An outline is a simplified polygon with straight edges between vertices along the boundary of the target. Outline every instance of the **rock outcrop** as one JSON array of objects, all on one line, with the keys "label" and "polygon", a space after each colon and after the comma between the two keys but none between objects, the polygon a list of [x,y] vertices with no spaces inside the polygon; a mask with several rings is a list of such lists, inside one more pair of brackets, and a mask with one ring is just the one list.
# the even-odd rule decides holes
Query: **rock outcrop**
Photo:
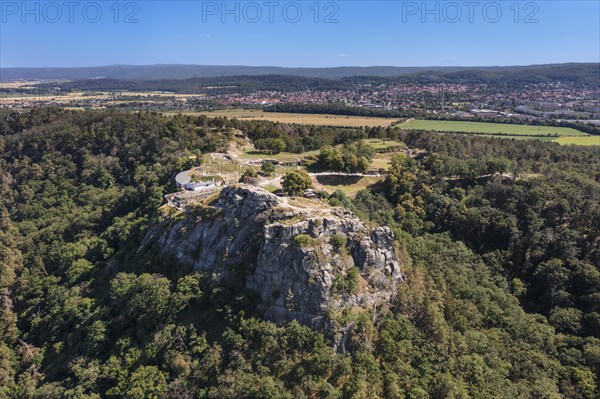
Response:
[{"label": "rock outcrop", "polygon": [[259,188],[243,187],[228,187],[223,190],[219,198],[213,206],[190,211],[183,219],[168,219],[149,232],[144,243],[156,242],[162,254],[174,257],[180,262],[200,271],[211,273],[216,280],[225,279],[242,265],[245,272],[245,287],[256,292],[260,299],[259,306],[266,318],[277,322],[295,319],[304,324],[321,328],[327,321],[328,311],[354,307],[371,308],[390,301],[402,276],[399,263],[395,253],[392,232],[388,227],[369,228],[348,210],[329,206],[319,201],[300,198],[281,198]]}]

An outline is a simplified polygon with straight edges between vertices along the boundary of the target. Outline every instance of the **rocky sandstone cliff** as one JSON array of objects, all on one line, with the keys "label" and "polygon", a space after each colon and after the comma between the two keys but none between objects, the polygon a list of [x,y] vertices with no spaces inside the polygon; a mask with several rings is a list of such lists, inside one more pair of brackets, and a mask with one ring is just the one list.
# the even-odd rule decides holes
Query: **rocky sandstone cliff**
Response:
[{"label": "rocky sandstone cliff", "polygon": [[255,291],[260,298],[259,307],[266,318],[275,321],[295,320],[314,327],[326,324],[328,311],[354,307],[369,308],[388,302],[393,297],[397,283],[403,279],[395,252],[392,233],[388,227],[369,228],[349,211],[342,208],[334,208],[316,200],[300,198],[280,198],[259,188],[241,187],[230,187],[223,190],[213,207],[193,210],[182,219],[168,219],[150,231],[145,241],[157,243],[161,253],[175,258],[182,263],[212,274],[215,279],[224,279],[236,268],[243,266],[246,288]]}]

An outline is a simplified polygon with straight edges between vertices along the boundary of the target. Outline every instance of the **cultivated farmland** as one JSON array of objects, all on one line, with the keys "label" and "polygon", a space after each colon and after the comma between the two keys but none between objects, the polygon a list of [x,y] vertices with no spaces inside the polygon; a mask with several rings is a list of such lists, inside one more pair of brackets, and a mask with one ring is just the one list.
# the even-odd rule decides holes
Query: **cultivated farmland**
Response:
[{"label": "cultivated farmland", "polygon": [[427,130],[445,132],[453,132],[498,135],[527,136],[553,137],[574,136],[587,136],[586,134],[571,128],[559,127],[510,124],[494,123],[459,121],[416,120],[410,120],[399,125],[401,128],[409,130]]},{"label": "cultivated farmland", "polygon": [[594,146],[592,145],[600,146],[600,136],[584,136],[582,137],[561,137],[554,140],[555,142],[566,145],[571,144],[589,146]]},{"label": "cultivated farmland", "polygon": [[207,112],[190,112],[184,114],[195,115],[199,115],[203,114],[212,117],[222,117],[252,120],[261,120],[293,124],[330,126],[353,127],[360,127],[367,126],[371,127],[378,126],[387,126],[396,121],[398,118],[365,117],[359,116],[332,115],[324,114],[307,114],[293,113],[265,112],[261,110],[248,110],[235,109],[231,110],[223,110]]}]

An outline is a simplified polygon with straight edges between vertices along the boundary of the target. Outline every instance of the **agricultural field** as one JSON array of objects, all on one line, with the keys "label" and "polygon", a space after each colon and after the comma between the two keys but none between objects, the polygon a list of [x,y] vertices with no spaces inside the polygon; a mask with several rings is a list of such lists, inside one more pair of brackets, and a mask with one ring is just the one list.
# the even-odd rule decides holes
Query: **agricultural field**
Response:
[{"label": "agricultural field", "polygon": [[142,91],[112,90],[89,90],[69,89],[59,93],[48,93],[45,91],[41,92],[37,90],[36,86],[40,82],[8,82],[4,83],[0,83],[0,89],[23,89],[29,91],[17,93],[0,92],[0,104],[4,105],[19,106],[29,106],[30,102],[41,103],[50,103],[54,105],[61,105],[69,109],[84,109],[77,104],[88,101],[101,102],[102,106],[121,104],[125,105],[133,103],[157,104],[165,100],[174,99],[180,101],[185,102],[190,98],[197,98],[205,96],[200,94],[186,94],[161,91]]},{"label": "agricultural field", "polygon": [[293,124],[314,125],[330,126],[353,127],[362,127],[367,126],[371,127],[378,126],[387,126],[396,121],[397,118],[370,117],[337,115],[317,114],[284,113],[274,112],[265,112],[261,110],[247,110],[236,109],[232,110],[223,110],[207,112],[195,112],[183,113],[190,115],[199,115],[204,114],[210,117],[222,117],[255,120],[261,120],[285,123]]},{"label": "agricultural field", "polygon": [[540,126],[495,123],[454,121],[416,120],[409,120],[399,125],[401,128],[409,130],[427,130],[451,132],[474,133],[496,135],[547,137],[552,137],[557,136],[561,137],[566,136],[587,136],[586,134],[571,128],[560,127]]},{"label": "agricultural field", "polygon": [[552,140],[556,142],[564,145],[575,144],[573,145],[594,146],[600,146],[600,136],[585,136],[581,137],[562,137]]}]

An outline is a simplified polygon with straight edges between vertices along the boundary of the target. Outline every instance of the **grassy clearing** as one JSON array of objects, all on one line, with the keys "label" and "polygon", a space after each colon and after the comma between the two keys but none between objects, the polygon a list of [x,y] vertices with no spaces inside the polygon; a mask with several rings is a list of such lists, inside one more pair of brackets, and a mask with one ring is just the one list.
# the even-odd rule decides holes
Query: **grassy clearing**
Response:
[{"label": "grassy clearing", "polygon": [[[246,146],[239,149],[239,150],[243,151],[239,153],[239,158],[245,160],[272,159],[282,162],[296,162],[301,161],[309,157],[313,157],[318,156],[320,150],[307,151],[302,153],[295,153],[283,152],[271,155],[265,152],[258,152],[249,150],[250,147]],[[405,146],[404,144],[398,141],[390,140],[383,142],[379,139],[368,139],[364,141],[369,145],[376,149],[386,149],[401,146]]]},{"label": "grassy clearing", "polygon": [[233,110],[222,110],[207,112],[197,112],[183,113],[190,115],[206,115],[210,117],[222,117],[255,120],[261,120],[294,124],[332,126],[352,127],[375,126],[386,126],[397,120],[397,118],[365,117],[322,114],[307,114],[291,113],[265,112],[261,110],[245,110],[235,109]]},{"label": "grassy clearing", "polygon": [[362,177],[328,176],[319,176],[317,179],[319,190],[323,190],[331,194],[337,190],[342,190],[347,196],[355,196],[357,192],[370,186],[378,183],[384,180],[380,177]]},{"label": "grassy clearing", "polygon": [[474,122],[452,121],[416,120],[410,120],[399,125],[402,128],[412,130],[422,130],[445,131],[468,133],[505,134],[507,135],[518,136],[586,136],[586,134],[571,128],[544,126],[538,126],[496,123]]},{"label": "grassy clearing", "polygon": [[267,186],[263,186],[262,188],[267,191],[272,193],[278,190],[280,188],[274,185],[265,185]]},{"label": "grassy clearing", "polygon": [[600,146],[600,136],[586,136],[582,137],[562,137],[552,140],[556,142],[564,145],[575,144],[573,145],[594,146]]},{"label": "grassy clearing", "polygon": [[405,147],[407,146],[403,143],[398,141],[392,140],[386,140],[384,141],[380,139],[366,139],[365,143],[376,149],[386,149],[394,147]]},{"label": "grassy clearing", "polygon": [[369,169],[374,170],[384,169],[386,170],[390,167],[391,163],[391,159],[394,154],[395,156],[395,153],[392,153],[388,154],[381,154],[375,157],[372,161]]},{"label": "grassy clearing", "polygon": [[[283,152],[271,155],[265,152],[261,152],[253,151],[250,143],[239,139],[238,142],[233,144],[230,148],[236,152],[240,160],[246,160],[273,159],[282,162],[296,162],[304,160],[309,157],[317,157],[320,151],[318,150],[307,151],[302,153],[295,153]],[[401,142],[392,140],[387,140],[384,142],[380,139],[368,139],[364,141],[369,145],[376,149],[384,149],[397,147],[400,146],[404,148],[405,144]],[[380,154],[378,156],[384,156],[384,154]]]},{"label": "grassy clearing", "polygon": [[239,172],[243,167],[239,162],[229,161],[225,161],[209,159],[204,162],[199,169],[198,174],[200,176],[212,174],[218,175],[227,174],[231,174]]},{"label": "grassy clearing", "polygon": [[295,153],[283,152],[276,154],[271,155],[267,153],[263,152],[259,152],[253,151],[243,152],[239,154],[239,158],[245,160],[272,159],[282,162],[295,162],[300,161],[304,159],[309,156],[318,155],[320,151],[316,150],[314,151],[309,151],[302,153]]}]

